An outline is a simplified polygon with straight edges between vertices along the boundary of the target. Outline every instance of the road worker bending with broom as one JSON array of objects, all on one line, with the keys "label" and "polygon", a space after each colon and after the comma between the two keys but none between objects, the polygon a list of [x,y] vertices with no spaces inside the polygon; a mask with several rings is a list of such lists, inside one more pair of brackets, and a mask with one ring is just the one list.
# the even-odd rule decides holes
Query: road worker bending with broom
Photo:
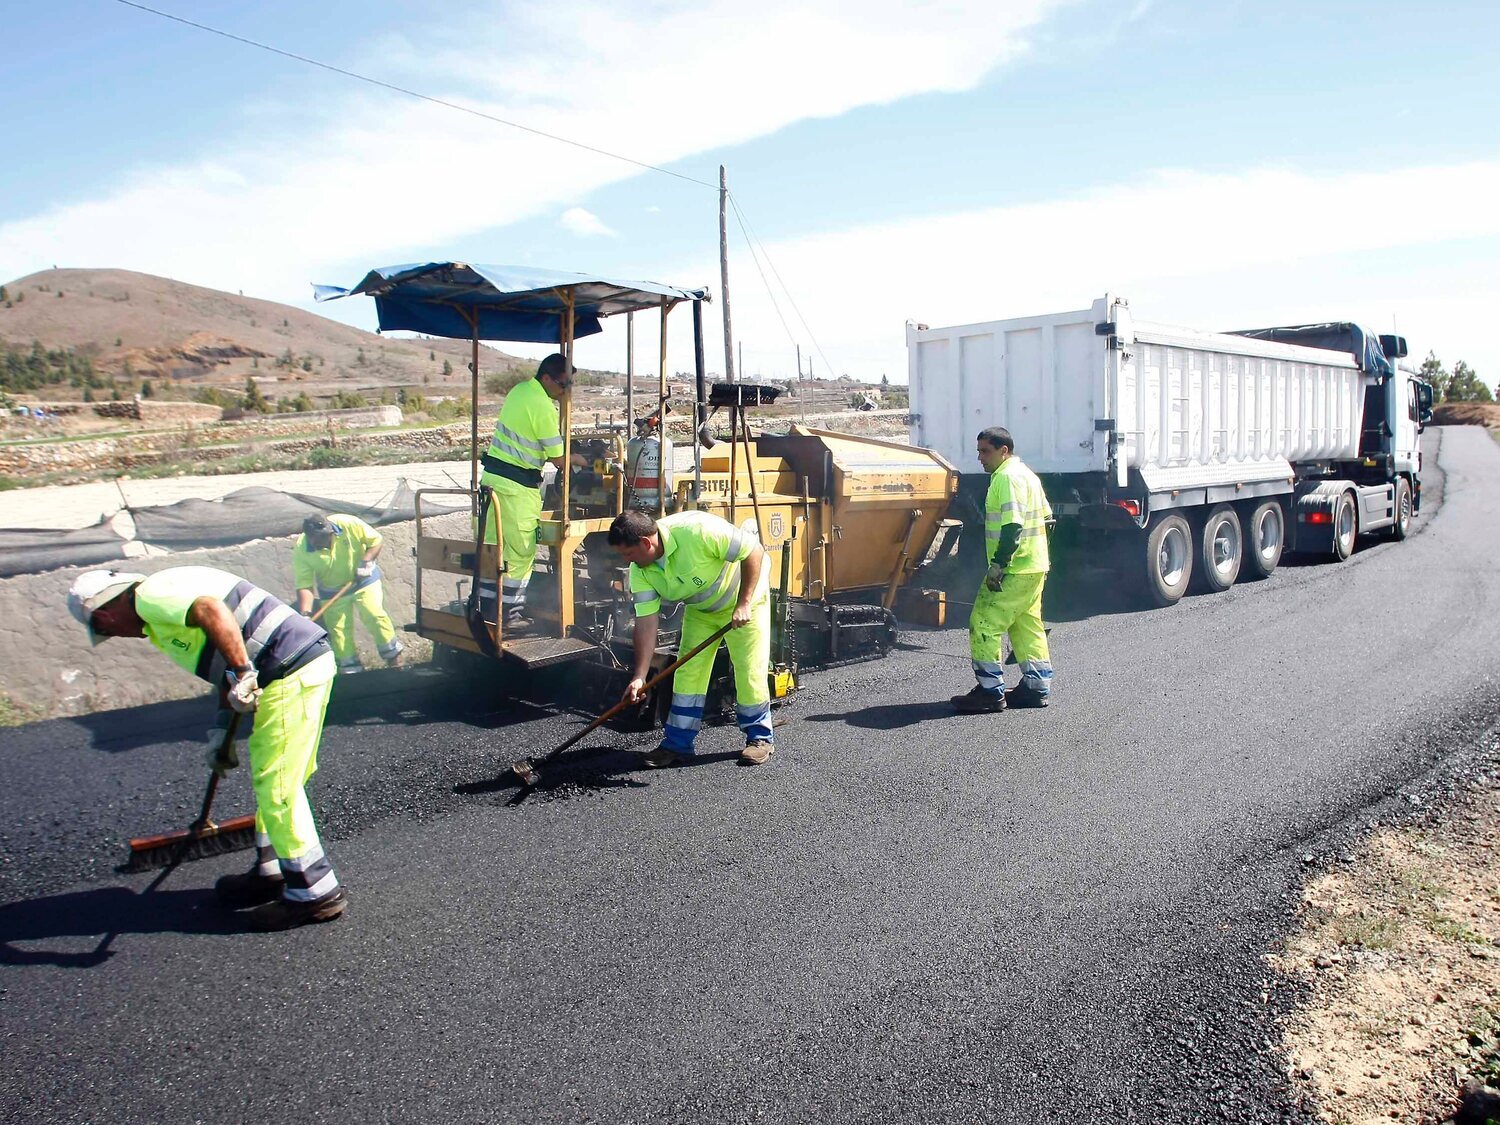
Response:
[{"label": "road worker bending with broom", "polygon": [[150,575],[95,569],[79,576],[68,593],[69,610],[86,628],[93,644],[110,637],[144,637],[179,665],[218,688],[219,721],[209,733],[209,764],[218,773],[238,765],[238,755],[223,741],[233,712],[256,712],[248,749],[256,802],[256,862],[247,874],[222,876],[215,886],[220,899],[231,908],[256,907],[247,916],[252,928],[279,931],[336,918],[345,910],[346,896],[322,848],[303,785],[316,769],[317,752],[336,667],[325,631],[264,590],[232,574],[212,568],[191,566],[169,568]]},{"label": "road worker bending with broom", "polygon": [[[968,693],[951,697],[954,708],[963,713],[999,712],[1009,707],[1047,707],[1053,673],[1042,613],[1042,594],[1050,563],[1046,527],[1053,514],[1038,477],[1014,454],[1014,442],[1007,429],[996,427],[982,431],[977,437],[977,456],[990,478],[985,507],[985,542],[989,568],[975,599],[970,620],[971,659],[977,685]],[[1022,674],[1020,685],[1006,692],[1002,659],[1002,638],[1008,635]]]},{"label": "road worker bending with broom", "polygon": [[305,616],[311,613],[315,596],[323,605],[321,620],[326,628],[340,673],[351,674],[363,670],[357,650],[354,630],[356,611],[376,642],[378,654],[390,665],[396,664],[403,649],[394,625],[384,608],[380,569],[375,561],[384,545],[381,534],[368,524],[355,516],[314,514],[303,521],[303,532],[293,549],[293,569],[298,611]]},{"label": "road worker bending with broom", "polygon": [[[764,550],[752,532],[739,529],[716,515],[691,510],[656,520],[643,511],[628,511],[613,520],[607,540],[629,564],[629,587],[635,606],[633,677],[622,698],[633,703],[642,699],[657,640],[661,599],[685,603],[679,650],[686,653],[727,625],[725,639],[735,673],[738,723],[747,741],[739,760],[743,765],[763,765],[774,753],[768,677],[770,658],[770,614]],[[674,672],[671,708],[661,745],[643,757],[647,768],[679,766],[692,760],[696,736],[702,727],[706,696],[719,643],[713,643]]]}]

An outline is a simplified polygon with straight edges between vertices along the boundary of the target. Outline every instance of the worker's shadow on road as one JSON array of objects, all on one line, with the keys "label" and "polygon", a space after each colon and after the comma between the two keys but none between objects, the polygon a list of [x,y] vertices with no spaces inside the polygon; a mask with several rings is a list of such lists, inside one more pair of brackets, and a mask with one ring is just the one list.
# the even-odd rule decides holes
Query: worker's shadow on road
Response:
[{"label": "worker's shadow on road", "polygon": [[[14,902],[0,906],[0,966],[47,965],[66,968],[93,968],[114,956],[113,941],[122,934],[180,933],[214,935],[243,932],[244,924],[217,904],[211,892],[202,889],[156,890],[142,894],[117,885]],[[21,943],[48,943],[44,948],[25,948]]]},{"label": "worker's shadow on road", "polygon": [[214,718],[215,704],[211,699],[193,698],[100,712],[94,712],[61,721],[75,723],[90,734],[92,749],[109,753],[122,753],[179,740],[197,743]]},{"label": "worker's shadow on road", "polygon": [[803,716],[805,722],[837,722],[864,729],[883,730],[894,730],[939,718],[955,715],[951,702],[924,701],[916,703],[872,706],[855,711]]}]

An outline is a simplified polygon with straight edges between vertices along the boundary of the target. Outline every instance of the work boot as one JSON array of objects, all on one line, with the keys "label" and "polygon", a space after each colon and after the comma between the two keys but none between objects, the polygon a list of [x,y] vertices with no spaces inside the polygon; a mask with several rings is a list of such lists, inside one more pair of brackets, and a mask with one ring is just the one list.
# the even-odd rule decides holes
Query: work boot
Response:
[{"label": "work boot", "polygon": [[1024,682],[1016,687],[1007,691],[1005,695],[1006,705],[1011,708],[1044,708],[1048,706],[1048,696],[1028,687]]},{"label": "work boot", "polygon": [[740,763],[746,765],[760,765],[766,763],[774,753],[774,743],[764,739],[757,739],[749,741],[741,753],[739,759]]},{"label": "work boot", "polygon": [[215,891],[222,904],[231,909],[241,909],[272,901],[280,897],[285,882],[280,873],[273,875],[263,875],[255,867],[249,872],[223,876],[215,882]]},{"label": "work boot", "polygon": [[675,767],[685,764],[692,759],[692,755],[679,752],[672,749],[663,744],[643,755],[642,762],[646,768],[654,769]]},{"label": "work boot", "polygon": [[255,929],[263,931],[279,931],[292,929],[306,924],[330,921],[340,916],[345,910],[347,897],[343,886],[339,887],[317,899],[306,901],[278,898],[253,910],[246,916],[248,924]]},{"label": "work boot", "polygon": [[509,613],[504,620],[504,632],[528,633],[535,628],[535,621],[521,613]]},{"label": "work boot", "polygon": [[958,712],[968,714],[993,713],[1005,710],[1007,705],[1007,695],[998,691],[989,691],[977,685],[967,693],[951,697],[952,704]]}]

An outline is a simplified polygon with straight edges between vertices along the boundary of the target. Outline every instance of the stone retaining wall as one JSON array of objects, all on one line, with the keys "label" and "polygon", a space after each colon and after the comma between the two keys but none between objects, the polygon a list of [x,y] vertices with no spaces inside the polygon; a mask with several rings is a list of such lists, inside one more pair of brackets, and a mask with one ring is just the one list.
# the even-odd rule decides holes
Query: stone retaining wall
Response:
[{"label": "stone retaining wall", "polygon": [[[85,632],[67,611],[66,592],[83,568],[67,569],[0,580],[0,691],[34,718],[112,710],[157,701],[208,695],[207,685],[176,666],[144,639],[113,638],[91,649]],[[291,552],[295,537],[255,540],[238,547],[189,552],[132,561],[119,567],[150,573],[172,566],[195,565],[215,566],[247,578],[287,601],[293,599]],[[385,604],[407,649],[406,659],[425,660],[430,657],[430,643],[400,630],[414,619],[414,522],[381,528],[386,543],[380,557]],[[362,625],[357,627],[359,648],[368,667],[380,667],[380,661]],[[207,720],[213,708],[205,702]]]}]

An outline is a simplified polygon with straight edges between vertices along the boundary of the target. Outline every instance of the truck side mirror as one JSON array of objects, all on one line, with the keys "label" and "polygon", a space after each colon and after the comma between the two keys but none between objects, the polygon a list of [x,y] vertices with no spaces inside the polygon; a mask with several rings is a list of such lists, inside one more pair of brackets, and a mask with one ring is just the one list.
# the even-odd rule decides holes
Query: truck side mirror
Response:
[{"label": "truck side mirror", "polygon": [[1416,387],[1418,400],[1420,425],[1424,426],[1432,420],[1433,414],[1433,389],[1431,385],[1426,383],[1418,383]]},{"label": "truck side mirror", "polygon": [[1394,359],[1405,358],[1408,354],[1407,340],[1402,336],[1390,334],[1383,334],[1378,337],[1382,352],[1387,358]]}]

